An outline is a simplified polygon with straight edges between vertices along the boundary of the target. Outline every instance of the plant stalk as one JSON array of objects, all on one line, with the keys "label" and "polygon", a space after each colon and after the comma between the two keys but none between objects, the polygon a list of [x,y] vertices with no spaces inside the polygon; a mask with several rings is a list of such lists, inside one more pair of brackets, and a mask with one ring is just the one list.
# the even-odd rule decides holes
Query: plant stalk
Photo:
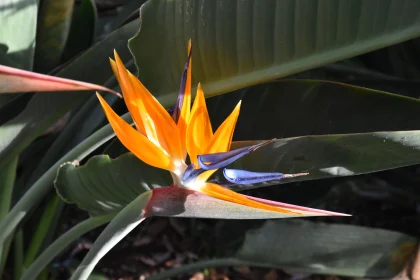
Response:
[{"label": "plant stalk", "polygon": [[23,261],[24,247],[23,242],[24,244],[23,237],[23,233],[22,229],[20,229],[15,236],[14,243],[14,272],[13,270],[14,278],[15,280],[19,280],[22,274],[24,269],[23,265]]},{"label": "plant stalk", "polygon": [[[3,171],[0,171],[0,221],[6,216],[10,208],[15,180],[16,176],[16,172],[18,161],[18,157],[15,157],[10,163]],[[7,258],[11,240],[11,236],[8,241],[4,244],[0,243],[0,275],[3,275],[3,271]]]},{"label": "plant stalk", "polygon": [[90,218],[79,223],[62,235],[57,239],[45,250],[41,254],[28,268],[22,276],[21,280],[34,280],[53,259],[64,249],[78,238],[84,234],[102,225],[111,220],[112,217],[108,216],[104,216],[102,217]]}]

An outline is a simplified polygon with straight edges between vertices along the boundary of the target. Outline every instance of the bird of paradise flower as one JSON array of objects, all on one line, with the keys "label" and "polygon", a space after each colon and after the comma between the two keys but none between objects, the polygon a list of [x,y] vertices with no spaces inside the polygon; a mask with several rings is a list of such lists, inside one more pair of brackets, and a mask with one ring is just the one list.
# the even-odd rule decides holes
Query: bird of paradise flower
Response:
[{"label": "bird of paradise flower", "polygon": [[[188,59],[182,75],[179,95],[175,106],[171,114],[165,109],[135,76],[126,69],[118,54],[114,51],[115,61],[110,59],[111,66],[121,87],[125,102],[135,124],[135,129],[117,115],[101,96],[97,94],[98,98],[112,127],[121,143],[138,158],[149,165],[169,171],[174,182],[169,188],[154,189],[145,210],[145,216],[158,215],[170,215],[172,210],[167,204],[168,199],[180,199],[189,195],[194,195],[203,201],[210,197],[220,202],[225,202],[226,210],[232,209],[232,204],[246,206],[239,208],[243,211],[251,213],[255,210],[269,211],[275,217],[291,217],[337,215],[343,214],[260,199],[237,193],[221,185],[208,181],[211,175],[219,169],[271,142],[271,140],[254,145],[230,151],[231,144],[235,126],[239,115],[241,102],[236,105],[232,112],[219,127],[216,131],[212,130],[202,87],[198,84],[195,100],[191,108],[191,44],[189,41],[188,54]],[[224,176],[232,184],[250,184],[299,176],[303,176],[308,173],[291,174],[254,172],[232,169],[224,169]],[[238,216],[228,210],[224,218],[234,218]],[[258,215],[248,215],[242,213],[242,218],[258,218]],[[188,154],[191,164],[186,164]]]}]

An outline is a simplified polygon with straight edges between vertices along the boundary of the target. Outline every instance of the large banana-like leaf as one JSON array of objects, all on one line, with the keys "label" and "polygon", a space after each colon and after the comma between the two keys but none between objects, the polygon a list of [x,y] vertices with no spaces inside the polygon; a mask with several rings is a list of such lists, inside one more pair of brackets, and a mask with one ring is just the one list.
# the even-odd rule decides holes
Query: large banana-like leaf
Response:
[{"label": "large banana-like leaf", "polygon": [[139,34],[129,42],[130,48],[136,60],[140,78],[156,96],[175,99],[181,74],[186,58],[188,40],[192,38],[193,52],[193,83],[201,82],[207,97],[292,74],[413,38],[420,34],[420,2],[416,0],[392,0],[382,1],[360,0],[353,1],[343,0],[301,1],[291,0],[217,0],[213,1],[165,0],[163,1],[149,1],[141,7],[142,26]]},{"label": "large banana-like leaf", "polygon": [[[226,242],[233,242],[237,248],[233,254],[229,253],[228,258],[219,258],[201,261],[169,270],[151,277],[150,280],[157,280],[170,279],[175,276],[179,277],[185,273],[215,267],[237,266],[276,267],[290,274],[321,274],[354,277],[388,279],[400,272],[417,250],[417,241],[414,237],[394,231],[377,228],[371,228],[353,225],[330,224],[300,220],[270,220],[258,227],[253,223],[243,226],[234,221],[226,221],[223,226],[219,227],[222,232],[235,237],[235,241],[231,240]],[[227,246],[222,243],[215,243],[215,246]],[[220,238],[224,239],[225,234],[219,234]]]},{"label": "large banana-like leaf", "polygon": [[300,220],[277,220],[275,221],[267,221],[261,228],[248,231],[241,247],[235,254],[235,258],[244,261],[248,261],[248,265],[265,263],[285,269],[289,272],[328,274],[358,277],[377,277],[382,278],[391,277],[400,272],[411,253],[415,251],[417,242],[415,238],[404,234],[388,230],[367,228],[359,226],[316,223]]}]

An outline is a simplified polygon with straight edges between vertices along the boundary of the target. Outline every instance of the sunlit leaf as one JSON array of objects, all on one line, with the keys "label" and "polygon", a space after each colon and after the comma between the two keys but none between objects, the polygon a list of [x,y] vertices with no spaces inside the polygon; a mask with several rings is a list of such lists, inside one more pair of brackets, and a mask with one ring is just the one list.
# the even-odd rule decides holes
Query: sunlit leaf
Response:
[{"label": "sunlit leaf", "polygon": [[410,39],[420,34],[420,1],[408,0],[403,3],[399,0],[379,1],[361,0],[357,1],[337,0],[311,1],[279,0],[226,0],[208,1],[168,0],[166,1],[149,1],[141,8],[142,26],[138,35],[129,42],[130,48],[135,57],[141,79],[157,97],[175,98],[179,85],[179,79],[184,65],[188,40],[192,38],[193,50],[193,86],[201,82],[206,95],[211,96],[295,73],[343,59]]}]

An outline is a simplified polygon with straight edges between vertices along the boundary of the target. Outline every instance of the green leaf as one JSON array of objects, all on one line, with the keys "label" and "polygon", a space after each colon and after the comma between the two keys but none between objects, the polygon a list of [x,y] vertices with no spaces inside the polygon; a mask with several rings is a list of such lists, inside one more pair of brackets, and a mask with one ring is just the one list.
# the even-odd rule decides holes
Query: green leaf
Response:
[{"label": "green leaf", "polygon": [[405,44],[400,44],[388,48],[388,52],[385,53],[389,55],[389,60],[392,66],[392,71],[395,76],[406,78],[406,79],[417,80],[420,78],[420,68],[416,59],[411,59],[414,57],[418,57],[420,50],[420,40],[417,38],[404,43]]},{"label": "green leaf", "polygon": [[[0,220],[0,244],[4,244],[22,220],[24,218],[30,213],[34,206],[38,204],[51,189],[51,182],[53,182],[59,167],[63,162],[74,160],[81,160],[87,157],[91,153],[110,139],[112,138],[113,134],[111,127],[108,125],[97,131],[70,151],[52,166],[27,190],[9,212],[4,219]],[[131,120],[128,114],[122,117],[126,121]]]},{"label": "green leaf", "polygon": [[40,15],[38,23],[37,42],[35,52],[35,67],[36,71],[45,73],[50,71],[54,68],[59,65],[68,37],[71,23],[74,4],[74,0],[62,0],[58,1],[54,0],[42,0],[40,8]]},{"label": "green leaf", "polygon": [[[234,187],[241,190],[245,189],[295,181],[301,181],[342,176],[349,176],[369,173],[418,164],[420,163],[420,130],[414,131],[402,131],[380,132],[353,134],[343,134],[319,136],[308,136],[278,139],[230,165],[229,168],[269,172],[279,172],[289,174],[304,172],[308,171],[309,175],[278,181],[272,181],[260,184],[250,185],[243,185]],[[243,142],[236,142],[232,149],[255,144],[258,141],[245,141]],[[222,177],[219,171],[218,178]]]},{"label": "green leaf", "polygon": [[200,81],[207,96],[211,96],[295,73],[387,46],[418,36],[420,32],[420,2],[413,0],[406,0],[403,5],[400,0],[392,0],[376,2],[368,0],[349,1],[343,0],[307,1],[281,0],[276,1],[242,0],[192,1],[182,0],[168,1],[149,1],[141,7],[142,26],[137,36],[130,40],[129,44],[139,70],[139,77],[154,95],[158,97],[175,98],[178,91],[181,73],[186,60],[188,39],[192,38],[193,54],[193,74],[194,86]]},{"label": "green leaf", "polygon": [[356,133],[377,131],[410,130],[420,129],[420,100],[340,83],[306,80],[282,80],[282,81],[263,84],[258,85],[226,94],[206,99],[212,123],[214,129],[218,127],[231,112],[239,100],[242,100],[241,110],[234,134],[234,140],[255,140],[310,135]]},{"label": "green leaf", "polygon": [[12,200],[13,187],[15,182],[18,159],[16,156],[8,165],[7,168],[0,170],[0,177],[1,178],[0,185],[0,219],[3,219],[6,214],[8,213]]},{"label": "green leaf", "polygon": [[55,186],[60,196],[68,203],[77,203],[78,207],[89,212],[90,216],[100,216],[118,212],[141,194],[155,188],[166,187],[172,184],[172,180],[169,172],[152,167],[142,162],[130,153],[113,160],[105,155],[92,157],[85,165],[78,167],[70,163],[63,164],[58,171],[55,182]]},{"label": "green leaf", "polygon": [[413,237],[393,231],[348,225],[316,223],[300,220],[277,220],[273,221],[266,221],[261,228],[248,231],[241,247],[235,254],[235,258],[246,262],[250,265],[261,263],[284,269],[288,272],[324,274],[358,277],[369,277],[386,278],[394,276],[402,269],[411,253],[415,251],[417,240]]},{"label": "green leaf", "polygon": [[[42,159],[38,163],[35,169],[35,171],[31,172],[31,178],[27,181],[30,185],[52,166],[52,165],[69,151],[93,133],[98,127],[104,121],[105,117],[96,96],[92,96],[87,102],[80,107],[60,134],[50,146],[47,152],[43,153]],[[105,95],[104,97],[110,105],[113,104],[116,98],[114,95]]]},{"label": "green leaf", "polygon": [[18,115],[20,114],[25,107],[28,101],[31,99],[32,95],[30,94],[0,94],[0,123],[1,125],[12,119]]},{"label": "green leaf", "polygon": [[48,200],[45,207],[42,215],[38,223],[37,229],[33,232],[30,243],[26,252],[24,260],[22,264],[25,269],[29,267],[36,257],[49,231],[54,230],[51,226],[54,218],[54,212],[58,210],[57,207],[60,202],[60,197],[56,194]]},{"label": "green leaf", "polygon": [[[4,112],[6,107],[11,106],[12,103],[18,100],[22,96],[14,94],[4,94],[0,95],[0,112]],[[5,114],[4,116],[3,114],[3,118],[9,118],[11,117],[7,115],[9,114]],[[15,112],[16,110],[18,108],[15,108]],[[2,122],[1,119],[0,122]]]},{"label": "green leaf", "polygon": [[43,251],[40,255],[23,274],[22,279],[29,280],[39,279],[37,277],[46,266],[59,254],[68,246],[83,235],[92,230],[110,221],[113,216],[104,216],[97,218],[90,218],[79,223],[60,236],[49,245],[47,249]]},{"label": "green leaf", "polygon": [[36,0],[2,0],[0,3],[0,19],[1,23],[0,34],[0,64],[27,70],[31,70],[33,64],[35,43],[37,20],[37,13],[38,9]]},{"label": "green leaf", "polygon": [[20,229],[16,234],[13,241],[14,245],[14,255],[13,253],[14,259],[14,267],[13,271],[14,275],[14,279],[16,280],[20,279],[20,278],[23,273],[24,268],[23,264],[24,246],[24,242],[23,229]]},{"label": "green leaf", "polygon": [[68,37],[65,48],[63,54],[63,60],[67,61],[81,52],[87,49],[92,45],[94,38],[95,27],[97,18],[97,14],[95,2],[92,0],[83,0],[79,6],[75,11],[72,18],[71,25]]},{"label": "green leaf", "polygon": [[[0,128],[0,136],[2,140],[0,144],[0,167],[5,163],[9,162],[11,158],[22,151],[29,143],[39,135],[53,123],[62,115],[88,98],[94,93],[79,92],[61,93],[51,92],[53,93],[39,93],[34,96],[20,115],[8,122]],[[58,76],[79,80],[88,80],[93,83],[102,84],[106,82],[109,78],[113,76],[108,57],[112,55],[112,49],[117,49],[122,56],[129,57],[129,52],[126,46],[126,40],[138,29],[138,22],[133,22],[126,25],[113,33],[101,42],[97,44],[59,72]]]},{"label": "green leaf", "polygon": [[142,194],[135,199],[117,214],[99,236],[81,263],[72,276],[71,279],[78,280],[82,280],[87,279],[100,259],[134,228],[144,220],[144,211],[151,197],[152,193],[151,191]]},{"label": "green leaf", "polygon": [[138,18],[139,12],[139,8],[148,0],[131,0],[126,4],[116,9],[118,14],[110,19],[109,22],[105,23],[103,27],[103,31],[101,30],[102,32],[107,33],[119,27],[130,18],[134,15],[136,14]]},{"label": "green leaf", "polygon": [[[0,219],[3,219],[7,214],[12,203],[12,199],[13,189],[15,182],[18,160],[16,156],[9,164],[6,168],[0,171],[0,179],[1,177],[0,186]],[[0,244],[0,275],[2,275],[5,262],[3,262],[7,257],[9,249],[8,244]]]},{"label": "green leaf", "polygon": [[[416,251],[417,240],[410,236],[393,231],[348,225],[317,223],[300,220],[277,220],[267,221],[259,228],[255,227],[247,231],[246,236],[238,250],[227,258],[220,258],[200,261],[174,268],[152,276],[148,279],[153,280],[172,279],[190,273],[216,267],[243,266],[274,268],[279,268],[290,274],[319,274],[374,278],[387,279],[398,273]],[[222,230],[238,231],[239,236],[243,235],[243,229],[238,229],[237,223],[231,223]]]}]

